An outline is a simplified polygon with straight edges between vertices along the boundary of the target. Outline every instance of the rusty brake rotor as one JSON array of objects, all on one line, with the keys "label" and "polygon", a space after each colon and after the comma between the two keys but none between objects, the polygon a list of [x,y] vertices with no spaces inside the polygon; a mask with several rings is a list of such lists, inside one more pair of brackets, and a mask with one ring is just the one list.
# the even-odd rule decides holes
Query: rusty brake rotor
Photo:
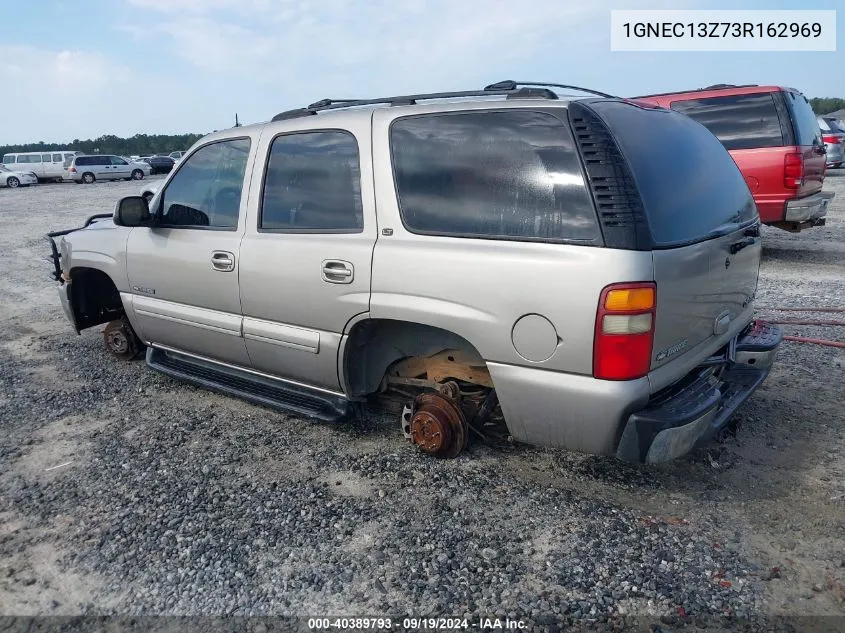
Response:
[{"label": "rusty brake rotor", "polygon": [[439,393],[424,393],[415,399],[414,413],[410,425],[410,432],[413,443],[419,446],[425,453],[442,458],[454,458],[466,447],[468,436],[468,425],[464,415],[455,401]]}]

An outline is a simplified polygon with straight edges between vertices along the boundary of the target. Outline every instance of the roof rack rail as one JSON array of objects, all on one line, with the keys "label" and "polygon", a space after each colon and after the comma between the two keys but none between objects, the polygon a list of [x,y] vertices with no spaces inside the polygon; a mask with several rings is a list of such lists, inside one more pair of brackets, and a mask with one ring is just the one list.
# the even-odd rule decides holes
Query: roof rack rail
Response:
[{"label": "roof rack rail", "polygon": [[492,88],[488,87],[483,90],[462,91],[418,94],[396,96],[367,99],[323,99],[313,103],[304,108],[300,108],[284,111],[275,115],[271,121],[278,121],[314,115],[322,111],[353,107],[384,104],[392,106],[407,105],[415,105],[418,101],[457,98],[499,96],[504,96],[509,99],[514,98],[542,98],[551,100],[558,99],[558,94],[546,88],[519,88],[515,86],[508,88]]},{"label": "roof rack rail", "polygon": [[757,87],[759,84],[743,84],[739,85],[735,84],[719,83],[704,87],[700,90],[731,89],[732,88],[753,87]]},{"label": "roof rack rail", "polygon": [[636,99],[650,97],[665,96],[684,93],[727,89],[753,87],[758,87],[760,84],[741,84],[737,85],[733,84],[719,83],[721,84],[715,84],[701,88],[686,90],[681,90],[641,95],[629,98]]},{"label": "roof rack rail", "polygon": [[542,87],[561,88],[575,90],[607,98],[617,98],[617,96],[587,88],[572,85],[544,82],[532,82],[524,81],[505,80],[488,85],[484,90],[514,90],[521,86],[532,87]]}]

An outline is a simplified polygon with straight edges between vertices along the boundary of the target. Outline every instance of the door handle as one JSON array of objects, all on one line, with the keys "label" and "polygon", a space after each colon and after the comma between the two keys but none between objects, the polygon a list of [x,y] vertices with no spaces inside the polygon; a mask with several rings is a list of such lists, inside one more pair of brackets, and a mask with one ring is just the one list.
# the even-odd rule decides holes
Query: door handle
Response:
[{"label": "door handle", "polygon": [[354,268],[351,263],[343,260],[323,260],[321,267],[321,276],[323,280],[329,283],[348,284],[352,282],[354,277]]},{"label": "door handle", "polygon": [[232,253],[225,251],[213,251],[211,258],[211,261],[213,269],[223,272],[230,272],[234,270],[235,264],[235,258]]}]

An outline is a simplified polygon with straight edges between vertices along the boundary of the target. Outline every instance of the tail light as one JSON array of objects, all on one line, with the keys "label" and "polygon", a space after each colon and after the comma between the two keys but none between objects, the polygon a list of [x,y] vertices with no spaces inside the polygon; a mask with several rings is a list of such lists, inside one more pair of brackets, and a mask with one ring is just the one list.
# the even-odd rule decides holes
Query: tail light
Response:
[{"label": "tail light", "polygon": [[76,171],[77,171],[75,167],[72,166],[67,170],[71,173],[76,173]]},{"label": "tail light", "polygon": [[653,282],[615,284],[605,287],[601,293],[596,320],[594,345],[593,374],[595,378],[610,380],[632,380],[646,375],[650,368],[654,334],[656,298],[656,287]]},{"label": "tail light", "polygon": [[804,166],[803,155],[796,153],[791,154],[786,154],[784,158],[784,186],[787,188],[799,188],[803,184],[804,170]]},{"label": "tail light", "polygon": [[837,135],[823,135],[823,139],[824,143],[829,144],[837,145],[842,143],[842,137]]}]

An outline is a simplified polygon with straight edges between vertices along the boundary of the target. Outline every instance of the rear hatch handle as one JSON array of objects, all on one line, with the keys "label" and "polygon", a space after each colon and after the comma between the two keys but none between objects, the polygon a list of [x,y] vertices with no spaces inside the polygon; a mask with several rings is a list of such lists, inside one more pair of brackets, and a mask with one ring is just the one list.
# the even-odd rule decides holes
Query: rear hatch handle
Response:
[{"label": "rear hatch handle", "polygon": [[735,242],[730,245],[730,252],[732,255],[737,253],[746,247],[752,245],[756,242],[756,238],[752,237],[747,237],[742,240]]},{"label": "rear hatch handle", "polygon": [[744,239],[731,244],[730,249],[730,253],[734,255],[746,247],[752,245],[756,242],[756,238],[760,235],[760,224],[755,224],[745,228],[743,232]]}]

